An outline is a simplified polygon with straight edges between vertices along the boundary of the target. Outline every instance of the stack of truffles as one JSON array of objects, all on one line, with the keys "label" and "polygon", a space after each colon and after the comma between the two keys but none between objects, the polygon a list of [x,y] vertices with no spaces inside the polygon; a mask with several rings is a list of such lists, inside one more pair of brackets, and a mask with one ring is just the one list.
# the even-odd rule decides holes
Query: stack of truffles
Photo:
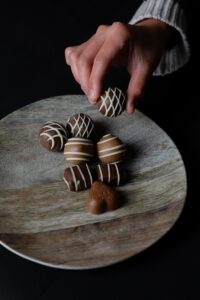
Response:
[{"label": "stack of truffles", "polygon": [[[63,178],[69,192],[73,191],[77,192],[90,188],[87,205],[89,212],[97,214],[116,209],[120,206],[120,200],[116,191],[110,186],[118,186],[125,183],[125,176],[120,163],[124,160],[126,152],[126,147],[119,138],[109,133],[101,137],[97,143],[94,143],[95,138],[95,125],[91,117],[83,113],[78,113],[68,118],[66,126],[56,122],[49,122],[43,125],[39,133],[39,141],[42,146],[51,151],[56,152],[63,152],[66,160],[70,166],[65,169]],[[109,88],[100,98],[97,103],[100,112],[107,116],[113,117],[119,115],[124,109],[125,97],[121,91],[117,88],[113,89]],[[95,159],[100,161],[94,165]],[[89,163],[93,161],[93,166]]]}]

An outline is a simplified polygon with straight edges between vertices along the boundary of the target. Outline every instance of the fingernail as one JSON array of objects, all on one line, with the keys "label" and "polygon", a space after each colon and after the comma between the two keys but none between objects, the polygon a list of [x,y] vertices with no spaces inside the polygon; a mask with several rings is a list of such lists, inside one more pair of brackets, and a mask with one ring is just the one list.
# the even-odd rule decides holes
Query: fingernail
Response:
[{"label": "fingernail", "polygon": [[135,109],[134,105],[132,104],[128,104],[127,108],[126,109],[127,113],[129,114],[133,114],[133,113]]},{"label": "fingernail", "polygon": [[97,100],[98,97],[97,92],[97,91],[93,89],[91,90],[90,91],[89,96],[91,103],[95,104]]}]

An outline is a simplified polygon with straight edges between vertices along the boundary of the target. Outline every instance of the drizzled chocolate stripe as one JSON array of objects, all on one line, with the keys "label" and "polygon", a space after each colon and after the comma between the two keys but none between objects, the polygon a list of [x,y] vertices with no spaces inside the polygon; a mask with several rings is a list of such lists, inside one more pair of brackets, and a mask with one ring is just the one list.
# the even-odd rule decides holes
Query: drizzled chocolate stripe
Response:
[{"label": "drizzled chocolate stripe", "polygon": [[92,159],[94,154],[94,148],[93,144],[90,140],[83,138],[70,138],[66,144],[65,143],[64,155],[67,161],[68,161],[74,164],[78,164],[83,162],[85,161],[86,162]]},{"label": "drizzled chocolate stripe", "polygon": [[93,179],[92,173],[88,165],[86,164],[82,165],[77,165],[70,167],[66,168],[65,170],[63,179],[67,186],[67,189],[70,191],[77,191],[75,192],[82,190],[89,188],[90,188],[94,180]]},{"label": "drizzled chocolate stripe", "polygon": [[123,160],[126,149],[125,145],[122,143],[120,139],[110,134],[105,134],[107,135],[103,136],[97,144],[97,150],[98,156],[101,161],[105,163],[110,163],[119,162]]},{"label": "drizzled chocolate stripe", "polygon": [[115,185],[119,186],[121,183],[121,176],[119,166],[117,163],[114,163],[110,164],[98,164],[97,167],[97,179],[103,182],[108,184]]}]

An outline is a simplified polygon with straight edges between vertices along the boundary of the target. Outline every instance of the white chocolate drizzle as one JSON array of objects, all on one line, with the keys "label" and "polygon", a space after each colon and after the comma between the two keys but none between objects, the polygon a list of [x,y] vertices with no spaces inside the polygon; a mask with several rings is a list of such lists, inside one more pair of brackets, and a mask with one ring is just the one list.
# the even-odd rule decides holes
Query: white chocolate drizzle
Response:
[{"label": "white chocolate drizzle", "polygon": [[[54,149],[55,145],[55,138],[57,138],[57,136],[60,140],[60,151],[63,148],[64,144],[64,140],[67,140],[66,132],[65,130],[59,123],[55,122],[50,122],[43,126],[43,128],[47,128],[46,129],[44,132],[40,133],[40,136],[46,136],[48,137],[47,141],[51,141],[51,150]],[[48,133],[51,131],[53,131],[57,134],[52,135]],[[56,126],[58,127],[55,127]]]},{"label": "white chocolate drizzle", "polygon": [[[116,137],[111,137],[111,138],[103,140],[98,142],[97,144],[102,144],[112,140],[116,139]],[[103,138],[104,138],[104,137],[103,136]]]},{"label": "white chocolate drizzle", "polygon": [[[77,136],[87,137],[88,138],[91,134],[94,128],[94,124],[90,117],[85,114],[81,113],[80,113],[73,116],[68,119],[68,123],[66,123],[70,126],[72,135],[76,137]],[[71,118],[73,118],[75,122],[74,124],[71,124],[70,119]],[[82,131],[84,132],[81,132]]]},{"label": "white chocolate drizzle", "polygon": [[66,160],[69,161],[88,161],[90,160],[86,158],[76,157],[67,157]]},{"label": "white chocolate drizzle", "polygon": [[76,155],[81,155],[91,157],[93,157],[93,155],[88,153],[83,152],[69,151],[65,151],[64,154],[68,154],[71,155],[69,154]]},{"label": "white chocolate drizzle", "polygon": [[93,181],[92,175],[90,170],[87,164],[86,163],[86,167],[90,178],[91,185],[92,185]]},{"label": "white chocolate drizzle", "polygon": [[[114,183],[115,175],[116,172],[116,181],[115,183],[118,187],[120,184],[120,179],[121,181],[120,175],[119,168],[117,163],[113,163],[111,164],[104,164],[103,167],[103,171],[102,169],[102,165],[98,164],[99,173],[98,176],[100,181],[107,183]],[[112,166],[113,164],[113,168]]]},{"label": "white chocolate drizzle", "polygon": [[71,191],[70,186],[68,182],[64,176],[63,179],[67,186],[69,191]]},{"label": "white chocolate drizzle", "polygon": [[113,163],[113,164],[115,167],[115,168],[117,175],[117,185],[119,186],[121,178],[120,179],[120,174],[119,169],[117,163]]},{"label": "white chocolate drizzle", "polygon": [[116,155],[122,153],[126,151],[125,147],[124,149],[122,149],[119,151],[114,152],[107,154],[105,154],[98,157],[100,158],[104,158],[110,156]]},{"label": "white chocolate drizzle", "polygon": [[81,170],[81,169],[78,165],[76,166],[83,180],[85,188],[87,188],[87,185],[85,177],[82,171]]},{"label": "white chocolate drizzle", "polygon": [[104,180],[102,171],[101,167],[102,166],[98,164],[98,166],[100,177],[100,179],[103,183]]},{"label": "white chocolate drizzle", "polygon": [[99,150],[98,153],[107,152],[113,150],[120,149],[121,148],[125,148],[125,145],[123,144],[116,146],[105,149]]},{"label": "white chocolate drizzle", "polygon": [[[122,112],[125,101],[125,96],[121,90],[119,88],[115,87],[114,89],[110,88],[107,88],[109,89],[105,91],[105,95],[100,96],[100,98],[102,102],[100,107],[99,109],[100,113],[104,107],[105,111],[104,115],[107,116],[108,116],[110,112],[112,112],[110,116],[111,117],[118,115]],[[116,104],[114,107],[114,100],[116,100]],[[109,100],[109,103],[107,103],[107,100]]]},{"label": "white chocolate drizzle", "polygon": [[108,183],[110,183],[111,177],[111,173],[110,166],[111,165],[107,164],[108,178]]},{"label": "white chocolate drizzle", "polygon": [[[81,166],[77,165],[73,166],[68,168],[70,171],[72,178],[72,180],[74,184],[74,189],[76,192],[84,188],[81,187],[81,182],[85,183],[84,184],[85,189],[92,185],[93,181],[92,175],[90,170],[87,164]],[[63,179],[67,186],[69,191],[71,191],[69,182],[66,177],[63,177]],[[90,181],[90,182],[88,185],[87,182],[86,177],[83,172],[84,170],[87,171],[88,177]],[[77,168],[78,172],[76,176],[75,172],[75,168]]]},{"label": "white chocolate drizzle", "polygon": [[73,180],[75,187],[75,191],[78,191],[78,180],[77,180],[74,172],[73,167],[70,167],[71,172]]}]

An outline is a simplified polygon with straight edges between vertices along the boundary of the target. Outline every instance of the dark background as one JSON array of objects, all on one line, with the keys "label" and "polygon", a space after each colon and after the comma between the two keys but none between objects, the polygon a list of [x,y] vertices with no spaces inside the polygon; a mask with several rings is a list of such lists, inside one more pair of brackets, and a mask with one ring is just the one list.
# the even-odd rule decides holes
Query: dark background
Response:
[{"label": "dark background", "polygon": [[[150,81],[145,98],[137,107],[159,124],[172,138],[181,152],[186,168],[188,179],[188,193],[185,207],[181,216],[171,231],[166,234],[163,238],[151,247],[138,255],[114,266],[95,270],[81,271],[73,271],[53,269],[30,262],[14,255],[0,246],[0,300],[49,299],[157,299],[167,300],[180,299],[200,299],[199,285],[200,271],[199,197],[198,193],[199,179],[198,172],[200,164],[200,144],[199,140],[200,122],[198,106],[199,99],[198,90],[199,81],[198,47],[196,41],[198,37],[198,12],[197,1],[191,1],[186,11],[189,25],[189,36],[192,52],[192,58],[187,66],[173,74],[162,78],[154,78]],[[129,1],[85,1],[81,4],[74,1],[70,4],[66,1],[49,0],[39,3],[30,1],[25,4],[13,1],[1,2],[0,11],[0,118],[27,104],[48,97],[57,95],[82,93],[72,76],[69,67],[65,65],[64,50],[66,46],[80,43],[89,37],[100,23],[109,24],[116,20],[128,21],[135,9]],[[114,84],[125,88],[128,82],[128,77],[125,71],[111,71],[106,80],[107,84]],[[140,1],[133,1],[136,7]]]}]

